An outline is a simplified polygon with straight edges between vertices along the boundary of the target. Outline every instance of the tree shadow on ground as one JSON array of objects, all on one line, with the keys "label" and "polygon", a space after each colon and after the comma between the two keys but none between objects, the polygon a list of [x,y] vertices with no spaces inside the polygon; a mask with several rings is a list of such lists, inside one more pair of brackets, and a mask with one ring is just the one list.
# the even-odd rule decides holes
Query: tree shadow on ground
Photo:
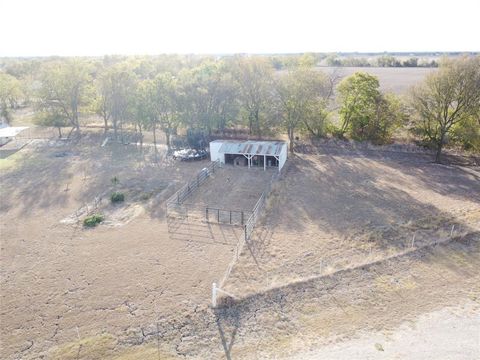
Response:
[{"label": "tree shadow on ground", "polygon": [[[154,218],[164,218],[163,205],[164,199],[160,194],[172,184],[179,184],[189,178],[191,173],[194,173],[205,164],[182,164],[173,162],[167,158],[155,163],[152,159],[152,150],[149,146],[142,149],[138,146],[113,143],[103,147],[101,145],[104,138],[103,133],[84,133],[80,138],[68,141],[44,140],[31,143],[24,149],[26,156],[20,158],[13,169],[0,173],[1,193],[0,209],[7,211],[14,208],[22,215],[34,214],[35,210],[67,206],[72,198],[80,204],[86,205],[103,194],[114,191],[119,188],[136,191],[144,200],[137,200],[144,203],[148,214]],[[119,179],[118,187],[112,184],[113,176]],[[76,188],[72,189],[75,182]]]},{"label": "tree shadow on ground", "polygon": [[21,215],[30,215],[37,209],[46,209],[53,206],[62,206],[66,204],[69,194],[69,184],[75,175],[71,171],[70,162],[75,155],[61,153],[68,148],[61,146],[46,152],[35,151],[20,159],[13,169],[0,175],[0,180],[2,185],[1,206],[1,211],[8,211],[13,208],[19,208]]},{"label": "tree shadow on ground", "polygon": [[[396,306],[390,301],[403,302],[407,301],[402,294],[409,297],[408,303],[417,299],[421,306],[423,297],[435,298],[445,291],[442,287],[451,286],[456,277],[471,283],[478,275],[478,258],[480,254],[480,233],[476,232],[462,238],[456,238],[442,244],[426,246],[410,253],[400,255],[386,261],[383,260],[354,268],[342,270],[332,274],[308,279],[264,290],[221,305],[215,312],[218,318],[227,324],[219,328],[226,355],[231,357],[232,349],[231,341],[224,334],[229,331],[231,340],[240,332],[240,326],[245,331],[254,331],[260,337],[264,334],[272,336],[272,331],[280,318],[285,320],[282,325],[288,335],[295,334],[302,325],[301,321],[309,316],[322,313],[322,307],[326,307],[324,316],[329,316],[331,321],[324,324],[327,329],[334,323],[344,323],[337,328],[352,334],[361,329],[365,330],[373,326],[369,316],[378,317],[385,311],[385,307]],[[381,324],[381,329],[397,326],[408,319],[412,320],[424,312],[431,311],[444,306],[445,302],[439,301],[427,301],[428,307],[412,305],[411,313],[400,313],[400,316],[385,317]],[[415,266],[412,274],[411,266],[422,262],[427,269],[432,265],[436,265],[430,274],[425,274],[429,286],[424,290],[423,286],[405,287],[403,292],[393,290],[398,283],[402,290],[400,278],[419,280],[423,275],[423,266]],[[383,276],[392,282],[388,284],[389,288],[384,291],[372,285]],[[466,295],[454,292],[453,297],[446,300],[455,303]],[[383,301],[384,308],[376,308],[370,301]],[[360,306],[364,316],[359,316],[356,307]],[[314,324],[307,321],[307,325]]]},{"label": "tree shadow on ground", "polygon": [[480,191],[480,183],[474,174],[450,168],[436,167],[421,161],[413,165],[410,156],[397,159],[373,159],[361,156],[303,156],[293,158],[274,195],[275,205],[265,222],[276,232],[283,231],[301,234],[310,224],[332,232],[341,237],[345,236],[350,237],[368,228],[386,228],[413,220],[427,218],[444,217],[445,213],[430,203],[421,201],[402,188],[411,186],[411,181],[415,181],[420,190],[427,189],[449,197],[477,202]]}]

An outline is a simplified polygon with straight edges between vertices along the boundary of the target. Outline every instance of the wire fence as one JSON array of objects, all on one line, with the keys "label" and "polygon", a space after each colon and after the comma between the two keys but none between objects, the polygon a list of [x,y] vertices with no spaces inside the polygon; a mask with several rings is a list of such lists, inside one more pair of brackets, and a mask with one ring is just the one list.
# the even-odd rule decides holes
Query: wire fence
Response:
[{"label": "wire fence", "polygon": [[236,246],[232,260],[228,266],[223,276],[220,280],[218,285],[221,289],[224,286],[245,245],[251,238],[256,225],[261,215],[263,210],[265,209],[266,203],[271,192],[273,184],[278,180],[281,174],[280,172],[274,174],[265,188],[260,197],[257,201],[253,209],[244,226],[244,236],[241,237]]},{"label": "wire fence", "polygon": [[192,221],[190,222],[197,221],[209,223],[214,223],[238,226],[243,226],[252,213],[252,210],[237,210],[217,208],[206,206],[196,205],[189,203],[178,204],[169,205],[167,219],[168,220]]},{"label": "wire fence", "polygon": [[275,181],[277,181],[280,176],[280,172],[274,174],[264,190],[261,195],[254,207],[250,216],[246,222],[244,228],[244,235],[245,241],[249,241],[259,218],[266,204],[266,201],[271,192],[272,186]]},{"label": "wire fence", "polygon": [[214,174],[216,170],[221,166],[219,160],[212,162],[208,166],[204,168],[197,174],[195,178],[190,181],[169,198],[166,203],[167,207],[167,214],[169,209],[182,204],[187,198],[191,195],[206,181],[210,178],[211,174]]},{"label": "wire fence", "polygon": [[243,236],[240,236],[234,251],[234,255],[231,261],[219,283],[220,288],[224,285],[241,253],[246,242],[250,240],[257,224],[265,208],[269,196],[272,190],[272,186],[279,178],[281,173],[277,172],[273,175],[255,204],[252,210],[223,209],[216,207],[192,204],[185,201],[220,167],[220,162],[216,161],[200,171],[194,179],[190,181],[171,196],[166,202],[166,214],[169,225],[169,230],[175,231],[181,222],[197,222],[225,224],[243,227]]},{"label": "wire fence", "polygon": [[218,171],[220,165],[220,161],[216,161],[204,168],[190,181],[176,192],[166,201],[167,221],[172,220],[179,221],[199,221],[203,222],[225,224],[239,226],[244,226],[252,214],[251,210],[228,209],[189,203],[185,201],[198,190],[200,186],[208,180],[212,174]]}]

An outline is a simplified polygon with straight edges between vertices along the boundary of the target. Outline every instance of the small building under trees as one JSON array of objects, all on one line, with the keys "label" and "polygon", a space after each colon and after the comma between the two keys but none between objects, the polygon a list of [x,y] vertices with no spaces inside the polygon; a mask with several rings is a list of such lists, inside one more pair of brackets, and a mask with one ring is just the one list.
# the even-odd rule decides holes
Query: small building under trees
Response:
[{"label": "small building under trees", "polygon": [[219,161],[223,164],[230,164],[235,166],[256,167],[262,168],[265,170],[268,168],[278,168],[279,172],[284,165],[287,159],[287,143],[283,141],[257,141],[249,140],[245,141],[237,140],[215,140],[210,143],[210,155],[212,161]]},{"label": "small building under trees", "polygon": [[13,127],[8,126],[4,127],[0,127],[0,146],[1,146],[7,143],[16,137],[19,133],[28,128],[29,127]]}]

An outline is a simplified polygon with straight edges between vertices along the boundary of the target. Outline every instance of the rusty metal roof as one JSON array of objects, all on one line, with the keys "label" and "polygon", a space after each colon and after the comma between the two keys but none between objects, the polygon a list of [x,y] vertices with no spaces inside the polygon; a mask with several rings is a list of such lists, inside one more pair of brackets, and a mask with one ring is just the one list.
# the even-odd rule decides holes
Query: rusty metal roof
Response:
[{"label": "rusty metal roof", "polygon": [[222,144],[219,150],[220,153],[231,154],[261,155],[268,155],[272,156],[274,155],[278,156],[282,152],[282,148],[287,146],[286,142],[280,141],[256,141],[250,140],[246,141],[224,140],[218,140],[214,141],[222,143]]}]

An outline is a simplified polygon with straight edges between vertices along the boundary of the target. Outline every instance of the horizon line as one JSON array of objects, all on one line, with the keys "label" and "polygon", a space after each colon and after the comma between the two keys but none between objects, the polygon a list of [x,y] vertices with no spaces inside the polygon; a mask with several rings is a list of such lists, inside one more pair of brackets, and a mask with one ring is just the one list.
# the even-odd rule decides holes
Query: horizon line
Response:
[{"label": "horizon line", "polygon": [[110,56],[153,56],[151,57],[170,55],[195,56],[227,56],[246,55],[269,56],[290,56],[306,54],[351,55],[410,55],[414,56],[423,55],[460,55],[464,54],[475,55],[480,55],[480,50],[473,51],[469,50],[464,51],[458,50],[449,50],[447,51],[314,51],[292,52],[209,52],[170,52],[148,53],[109,53],[94,55],[61,55],[57,54],[41,55],[0,55],[0,59],[17,58],[66,58],[70,57],[85,58],[98,58]]}]

